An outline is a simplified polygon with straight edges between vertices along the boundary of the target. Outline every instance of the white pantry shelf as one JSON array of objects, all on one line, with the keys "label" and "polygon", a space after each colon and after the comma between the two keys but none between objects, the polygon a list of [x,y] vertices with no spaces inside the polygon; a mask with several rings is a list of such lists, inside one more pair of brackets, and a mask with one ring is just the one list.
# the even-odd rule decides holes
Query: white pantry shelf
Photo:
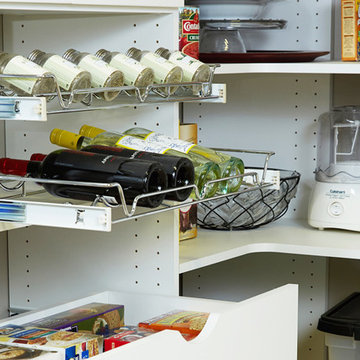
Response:
[{"label": "white pantry shelf", "polygon": [[172,12],[176,8],[183,6],[183,0],[172,0],[168,1],[158,0],[154,0],[150,2],[146,0],[135,0],[131,1],[127,0],[103,0],[99,2],[88,0],[63,0],[59,1],[55,0],[48,1],[44,0],[12,0],[8,1],[2,1],[0,4],[0,12],[3,13],[26,12],[46,12],[69,13],[75,12],[90,13],[144,13],[167,13]]},{"label": "white pantry shelf", "polygon": [[242,231],[220,231],[199,229],[197,238],[180,242],[180,264],[179,273],[183,273],[213,264],[251,253],[270,252],[317,256],[356,259],[360,259],[360,233],[342,230],[326,229],[322,231],[311,227],[303,220],[281,219],[278,221],[257,229]]},{"label": "white pantry shelf", "polygon": [[360,63],[356,62],[328,61],[314,61],[312,62],[307,62],[275,63],[226,63],[221,65],[216,71],[216,75],[227,74],[256,73],[288,73],[311,74],[360,74]]}]

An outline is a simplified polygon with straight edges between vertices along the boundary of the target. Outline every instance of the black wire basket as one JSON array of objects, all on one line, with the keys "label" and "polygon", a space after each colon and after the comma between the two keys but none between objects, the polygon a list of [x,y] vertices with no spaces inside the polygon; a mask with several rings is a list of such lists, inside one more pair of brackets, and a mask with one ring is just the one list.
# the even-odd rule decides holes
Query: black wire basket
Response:
[{"label": "black wire basket", "polygon": [[280,170],[280,189],[276,190],[268,188],[258,188],[254,190],[198,204],[198,217],[197,222],[200,227],[218,230],[246,230],[256,228],[277,220],[287,212],[291,199],[295,196],[300,179],[300,175],[297,171]]}]

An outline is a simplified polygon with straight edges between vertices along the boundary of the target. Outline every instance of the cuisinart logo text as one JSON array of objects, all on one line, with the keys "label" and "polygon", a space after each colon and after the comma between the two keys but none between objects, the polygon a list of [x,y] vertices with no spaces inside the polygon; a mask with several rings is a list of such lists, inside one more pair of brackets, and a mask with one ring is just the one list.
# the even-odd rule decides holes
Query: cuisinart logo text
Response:
[{"label": "cuisinart logo text", "polygon": [[331,190],[330,188],[330,194],[337,194],[342,195],[340,194],[345,195],[346,192],[343,190]]},{"label": "cuisinart logo text", "polygon": [[350,196],[350,192],[349,194],[346,190],[339,190],[331,189],[326,193],[326,197],[327,196],[332,199],[344,199]]}]

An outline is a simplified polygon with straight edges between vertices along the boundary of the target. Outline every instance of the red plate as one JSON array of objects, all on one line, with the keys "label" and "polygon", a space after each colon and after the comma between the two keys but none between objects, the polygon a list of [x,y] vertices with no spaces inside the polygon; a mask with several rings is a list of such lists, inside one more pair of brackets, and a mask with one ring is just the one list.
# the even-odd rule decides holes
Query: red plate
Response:
[{"label": "red plate", "polygon": [[329,54],[329,51],[249,51],[245,53],[200,53],[200,60],[206,63],[266,63],[289,62],[310,62],[318,57],[323,56]]}]

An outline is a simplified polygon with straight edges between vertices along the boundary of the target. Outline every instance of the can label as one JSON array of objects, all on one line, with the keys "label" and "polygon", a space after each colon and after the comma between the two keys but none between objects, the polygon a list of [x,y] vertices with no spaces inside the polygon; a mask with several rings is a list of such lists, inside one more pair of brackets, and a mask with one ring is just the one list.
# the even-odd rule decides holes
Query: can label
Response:
[{"label": "can label", "polygon": [[195,7],[183,7],[178,11],[180,11],[179,32],[179,50],[192,57],[199,60],[199,31],[200,27],[199,20],[199,8]]},{"label": "can label", "polygon": [[176,66],[176,65],[157,54],[149,52],[143,56],[140,61],[142,65],[152,68],[154,71],[154,82],[158,84],[166,83],[169,72],[173,70]]},{"label": "can label", "polygon": [[[37,75],[40,76],[47,74],[48,72],[40,66],[23,57],[19,55],[12,58],[5,67],[3,71],[4,74]],[[38,79],[12,78],[5,78],[6,82],[11,84],[29,94],[32,94],[33,89]]]},{"label": "can label", "polygon": [[115,68],[116,68],[123,72],[124,78],[124,84],[127,85],[134,85],[134,84],[141,73],[145,68],[141,63],[123,54],[120,53],[115,55],[112,59],[109,64]]},{"label": "can label", "polygon": [[114,68],[105,62],[99,59],[93,55],[89,54],[84,57],[79,63],[79,67],[90,72],[91,74],[91,83],[92,87],[104,87],[108,79],[112,74],[118,70]]},{"label": "can label", "polygon": [[179,65],[183,70],[184,76],[184,80],[189,82],[192,81],[195,74],[198,71],[199,67],[203,65],[203,63],[187,55],[180,51],[176,51],[170,55],[169,60],[175,64]]},{"label": "can label", "polygon": [[60,87],[66,90],[69,90],[73,81],[83,70],[76,65],[64,59],[58,55],[53,55],[44,63],[43,67],[48,70],[54,74],[57,80]]}]

